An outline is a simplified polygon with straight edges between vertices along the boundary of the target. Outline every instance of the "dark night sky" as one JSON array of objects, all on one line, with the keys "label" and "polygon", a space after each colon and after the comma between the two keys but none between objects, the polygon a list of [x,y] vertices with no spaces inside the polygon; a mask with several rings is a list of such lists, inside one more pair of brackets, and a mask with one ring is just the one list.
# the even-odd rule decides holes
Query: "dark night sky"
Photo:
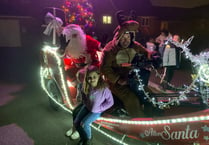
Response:
[{"label": "dark night sky", "polygon": [[[96,13],[100,13],[100,12],[104,13],[108,13],[110,11],[115,12],[122,9],[122,10],[129,11],[133,9],[137,12],[137,15],[142,15],[140,16],[147,15],[155,16],[168,15],[175,15],[179,16],[188,14],[193,15],[197,15],[202,16],[209,15],[207,9],[209,7],[209,3],[207,6],[208,7],[204,9],[204,7],[198,8],[192,8],[194,9],[188,8],[186,9],[182,8],[160,7],[158,7],[152,6],[151,1],[157,2],[160,1],[160,2],[165,1],[165,0],[88,0],[91,1],[93,5],[96,12]],[[41,14],[42,10],[46,7],[60,7],[64,2],[64,0],[1,0],[0,3],[0,15],[16,15],[29,16],[33,16],[37,17]],[[166,0],[167,1],[165,2],[171,1],[171,2],[175,1],[179,3],[180,0]],[[187,4],[188,5],[189,4],[185,2],[181,2],[182,6]],[[209,1],[209,0],[200,0],[203,1]],[[192,11],[196,11],[194,13],[190,12]]]}]

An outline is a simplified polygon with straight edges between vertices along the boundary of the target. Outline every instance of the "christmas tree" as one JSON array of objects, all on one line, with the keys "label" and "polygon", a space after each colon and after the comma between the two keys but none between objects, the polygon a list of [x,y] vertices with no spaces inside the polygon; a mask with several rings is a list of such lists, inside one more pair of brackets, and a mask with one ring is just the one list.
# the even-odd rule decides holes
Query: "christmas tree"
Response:
[{"label": "christmas tree", "polygon": [[66,15],[66,23],[69,24],[77,24],[79,25],[87,32],[91,31],[95,23],[95,21],[93,17],[93,7],[91,3],[87,0],[65,0],[65,2],[62,8],[64,11]]}]

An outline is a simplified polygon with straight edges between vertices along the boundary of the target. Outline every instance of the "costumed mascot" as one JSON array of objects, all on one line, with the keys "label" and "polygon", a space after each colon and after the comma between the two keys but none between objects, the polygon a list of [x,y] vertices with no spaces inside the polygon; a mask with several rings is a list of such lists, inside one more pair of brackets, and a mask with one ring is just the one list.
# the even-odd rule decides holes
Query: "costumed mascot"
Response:
[{"label": "costumed mascot", "polygon": [[104,49],[100,67],[101,68],[101,72],[105,77],[109,85],[112,92],[123,104],[128,113],[131,117],[143,117],[144,115],[143,110],[140,104],[141,104],[139,97],[132,89],[129,85],[128,82],[129,81],[128,77],[129,73],[132,68],[130,65],[125,65],[127,64],[131,64],[136,55],[137,54],[145,56],[147,58],[151,58],[151,52],[150,52],[144,47],[139,43],[135,41],[135,32],[137,32],[139,27],[139,23],[137,21],[131,20],[126,20],[121,14],[121,12],[120,12],[116,14],[119,22],[119,26],[115,29],[115,34],[112,41],[111,41],[106,45]]}]

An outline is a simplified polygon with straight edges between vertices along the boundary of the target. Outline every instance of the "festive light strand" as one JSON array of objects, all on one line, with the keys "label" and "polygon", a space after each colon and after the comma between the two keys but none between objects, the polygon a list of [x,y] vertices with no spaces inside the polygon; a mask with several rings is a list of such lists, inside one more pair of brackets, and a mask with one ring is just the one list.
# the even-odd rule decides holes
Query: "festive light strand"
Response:
[{"label": "festive light strand", "polygon": [[209,51],[207,52],[202,52],[198,55],[192,55],[192,53],[191,53],[189,48],[188,47],[191,43],[192,39],[193,41],[194,36],[192,36],[186,41],[181,43],[174,41],[170,38],[169,37],[168,42],[170,42],[177,46],[178,47],[182,48],[182,50],[184,53],[187,59],[188,58],[194,65],[195,66],[200,66],[204,64],[208,64],[209,62]]},{"label": "festive light strand", "polygon": [[[47,66],[48,64],[47,54],[49,54],[56,59],[59,74],[61,81],[61,86],[64,91],[64,97],[66,101],[68,108],[64,105],[59,103],[59,102],[54,99],[50,92],[48,92],[45,81],[48,76],[53,75],[53,72],[51,68],[42,66],[40,69],[41,85],[44,90],[51,99],[62,108],[67,111],[71,113],[72,113],[72,109],[74,108],[70,100],[69,99],[69,94],[67,88],[69,88],[65,85],[68,83],[64,80],[64,75],[63,71],[62,64],[63,63],[56,51],[57,48],[48,47],[44,47],[43,51],[44,55],[44,60]],[[188,122],[209,120],[209,115],[203,115],[201,116],[185,117],[173,119],[152,120],[150,121],[137,121],[116,119],[105,117],[101,117],[97,120],[99,121],[105,121],[115,123],[129,124],[140,125],[152,125],[170,123],[179,123]],[[175,103],[176,102],[177,104],[180,100],[185,99],[186,95],[184,95],[193,89],[194,89],[194,85],[197,81],[199,77],[197,77],[192,83],[185,91],[181,92],[180,91],[180,95],[178,99],[171,100],[165,104],[162,103],[164,102],[157,102],[152,99],[154,98],[149,98],[148,93],[144,91],[143,87],[144,87],[142,83],[139,87],[139,89],[143,90],[148,99],[151,100],[153,104],[158,105],[162,107]],[[92,125],[93,128],[104,135],[117,142],[126,145],[128,144],[123,141],[123,139],[118,139],[102,130],[96,126]],[[185,42],[185,46],[189,45]],[[132,70],[137,72],[139,71],[137,70]],[[192,59],[192,56],[188,57]],[[186,53],[188,53],[186,49]],[[200,73],[196,74],[199,75]]]},{"label": "festive light strand", "polygon": [[[194,36],[192,36],[186,41],[181,43],[174,41],[170,38],[169,40],[168,38],[168,42],[170,42],[177,46],[178,47],[182,48],[182,50],[187,58],[192,62],[194,68],[198,68],[199,70],[197,76],[196,83],[201,85],[201,89],[204,88],[204,90],[198,90],[201,92],[201,96],[203,100],[203,104],[204,103],[208,105],[209,93],[209,86],[208,88],[209,80],[209,51],[204,51],[202,52],[198,55],[192,55],[188,47],[191,43],[192,39],[193,41]],[[193,87],[194,89],[195,87],[195,82]]]},{"label": "festive light strand", "polygon": [[[134,69],[132,70],[135,75],[136,73],[136,77],[138,82],[138,89],[144,92],[145,95],[147,100],[151,102],[152,102],[154,106],[159,106],[160,109],[169,108],[171,104],[172,105],[178,105],[181,103],[179,102],[187,99],[186,94],[187,94],[196,88],[196,86],[195,84],[200,81],[202,81],[208,83],[209,81],[209,52],[205,52],[201,53],[200,54],[195,56],[193,55],[192,54],[188,48],[188,47],[191,43],[192,39],[193,41],[194,36],[193,36],[183,43],[179,43],[175,41],[174,41],[170,38],[169,37],[168,42],[170,42],[177,46],[178,47],[182,48],[186,56],[186,58],[190,59],[190,60],[194,65],[194,67],[198,67],[199,65],[199,71],[195,79],[194,78],[192,82],[189,86],[188,85],[184,91],[179,91],[180,96],[179,94],[178,98],[173,99],[169,99],[169,101],[167,102],[161,102],[163,101],[158,102],[155,98],[151,98],[149,95],[149,93],[144,90],[144,86],[142,83],[142,81],[139,74],[140,69]],[[202,100],[203,98],[203,103],[207,104],[208,106],[208,98],[209,100],[208,93],[208,88],[200,92],[205,92],[205,94],[201,94]],[[157,71],[154,72],[156,72],[156,76],[161,77]],[[170,84],[168,85],[174,88],[174,86]],[[199,77],[200,79],[200,80],[198,79]]]},{"label": "festive light strand", "polygon": [[[63,71],[62,62],[59,56],[56,52],[56,50],[59,48],[55,47],[46,46],[42,49],[43,53],[44,61],[48,63],[47,53],[54,57],[56,61],[59,75],[61,78],[60,80],[62,85],[61,86],[63,90],[64,94],[63,96],[70,108],[70,109],[74,109],[74,106],[73,106],[71,101],[69,99],[69,94],[67,88],[69,88],[65,85],[67,84],[65,80],[64,79],[64,75]],[[55,100],[53,98],[48,91],[45,85],[46,83],[45,81],[48,76],[47,75],[46,77],[46,73],[43,72],[48,72],[49,72],[49,71],[45,71],[42,67],[40,73],[41,77],[41,81],[42,87],[46,92],[48,92],[47,94],[53,99],[51,100]],[[54,71],[50,71],[51,73],[49,74],[52,76],[53,76],[53,72]],[[46,69],[49,69],[47,66]],[[48,75],[48,73],[47,74]]]}]

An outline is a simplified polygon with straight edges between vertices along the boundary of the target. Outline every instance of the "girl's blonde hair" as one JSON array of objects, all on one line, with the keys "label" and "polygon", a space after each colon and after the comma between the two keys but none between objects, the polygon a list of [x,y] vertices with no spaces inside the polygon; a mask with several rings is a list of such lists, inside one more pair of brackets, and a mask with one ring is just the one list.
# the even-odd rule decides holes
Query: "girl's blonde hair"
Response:
[{"label": "girl's blonde hair", "polygon": [[83,90],[85,95],[88,95],[90,92],[90,84],[88,82],[88,76],[91,72],[95,72],[100,75],[98,82],[98,83],[95,89],[102,89],[106,87],[107,85],[104,80],[100,74],[99,69],[97,66],[91,65],[86,68],[86,69],[83,85]]}]

